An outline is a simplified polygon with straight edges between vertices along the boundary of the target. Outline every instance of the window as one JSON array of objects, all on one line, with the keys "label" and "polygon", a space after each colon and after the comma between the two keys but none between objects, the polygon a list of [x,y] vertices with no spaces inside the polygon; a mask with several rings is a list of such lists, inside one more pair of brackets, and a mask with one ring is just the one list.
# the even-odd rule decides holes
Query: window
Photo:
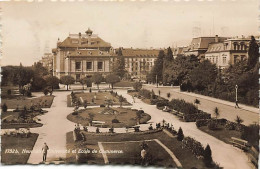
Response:
[{"label": "window", "polygon": [[92,62],[87,62],[87,70],[91,70],[92,68]]},{"label": "window", "polygon": [[223,64],[226,64],[226,57],[223,57]]},{"label": "window", "polygon": [[81,68],[81,62],[76,62],[75,64],[76,70],[80,70]]},{"label": "window", "polygon": [[101,70],[103,69],[103,62],[98,62],[98,69]]}]

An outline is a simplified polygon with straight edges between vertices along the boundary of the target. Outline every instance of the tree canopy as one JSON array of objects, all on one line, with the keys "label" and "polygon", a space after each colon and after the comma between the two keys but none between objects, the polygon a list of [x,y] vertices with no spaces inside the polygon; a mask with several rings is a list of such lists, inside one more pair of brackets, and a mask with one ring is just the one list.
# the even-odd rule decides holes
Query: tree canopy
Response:
[{"label": "tree canopy", "polygon": [[95,73],[92,77],[92,79],[91,77],[92,82],[96,84],[98,89],[99,89],[99,83],[100,85],[103,80],[103,76],[99,73]]},{"label": "tree canopy", "polygon": [[110,74],[106,76],[106,82],[110,84],[111,84],[112,90],[113,88],[115,83],[120,82],[120,79],[118,75],[114,74]]},{"label": "tree canopy", "polygon": [[61,82],[61,84],[67,85],[67,89],[68,91],[68,86],[74,83],[75,81],[75,80],[72,76],[68,75],[64,76],[62,76],[60,80]]}]

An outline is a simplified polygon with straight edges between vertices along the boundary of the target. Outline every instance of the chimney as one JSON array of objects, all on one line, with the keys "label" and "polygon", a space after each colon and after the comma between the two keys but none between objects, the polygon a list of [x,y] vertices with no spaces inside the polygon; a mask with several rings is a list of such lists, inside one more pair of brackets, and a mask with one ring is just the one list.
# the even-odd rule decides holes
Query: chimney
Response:
[{"label": "chimney", "polygon": [[218,43],[219,42],[219,38],[218,35],[215,35],[215,42]]},{"label": "chimney", "polygon": [[81,32],[79,32],[79,44],[80,46],[82,42],[81,41]]}]

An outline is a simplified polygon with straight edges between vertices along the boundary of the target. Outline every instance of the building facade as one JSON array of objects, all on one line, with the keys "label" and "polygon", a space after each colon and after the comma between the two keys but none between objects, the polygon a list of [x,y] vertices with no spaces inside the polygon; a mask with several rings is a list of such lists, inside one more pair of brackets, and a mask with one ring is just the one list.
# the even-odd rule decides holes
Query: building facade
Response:
[{"label": "building facade", "polygon": [[242,37],[243,38],[232,38],[228,39],[223,42],[217,43],[210,43],[207,51],[205,54],[205,59],[209,60],[212,63],[216,64],[217,67],[221,69],[228,67],[230,64],[234,64],[240,60],[244,60],[248,58],[248,50],[249,46],[250,38],[246,38]]},{"label": "building facade", "polygon": [[[91,77],[95,73],[100,73],[104,76],[111,73],[113,64],[114,64],[118,56],[119,48],[114,50],[110,43],[106,42],[97,35],[94,35],[92,31],[89,28],[84,35],[80,33],[78,34],[71,34],[63,41],[58,40],[56,48],[52,50],[53,54],[53,75],[59,78],[65,75],[69,75],[73,77],[78,81],[84,77]],[[144,79],[146,75],[151,69],[160,51],[156,49],[143,49],[121,48],[123,56],[125,60],[125,67],[129,75],[133,78],[139,78]]]},{"label": "building facade", "polygon": [[229,38],[225,37],[220,37],[217,35],[214,37],[201,37],[193,38],[189,46],[183,50],[184,55],[186,56],[190,55],[194,55],[198,57],[200,60],[204,60],[205,58],[205,54],[208,49],[209,45],[209,44],[213,43],[217,43],[222,42],[227,39]]}]

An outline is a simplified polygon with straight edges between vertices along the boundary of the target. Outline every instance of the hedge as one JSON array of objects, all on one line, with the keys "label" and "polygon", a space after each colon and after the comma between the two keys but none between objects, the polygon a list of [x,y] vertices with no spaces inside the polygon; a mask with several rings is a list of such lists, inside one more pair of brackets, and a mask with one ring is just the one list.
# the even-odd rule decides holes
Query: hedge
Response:
[{"label": "hedge", "polygon": [[183,148],[187,148],[188,149],[197,157],[203,157],[204,155],[204,148],[201,143],[190,137],[185,137],[182,142],[182,144]]},{"label": "hedge", "polygon": [[184,115],[183,119],[187,122],[195,122],[196,120],[205,119],[211,119],[211,114],[210,114],[203,112],[198,112],[200,113],[192,114],[184,114]]},{"label": "hedge", "polygon": [[169,107],[179,112],[181,112],[185,114],[194,114],[199,113],[199,111],[197,107],[191,103],[189,103],[185,102],[182,98],[182,100],[176,99],[172,99],[169,103]]}]

